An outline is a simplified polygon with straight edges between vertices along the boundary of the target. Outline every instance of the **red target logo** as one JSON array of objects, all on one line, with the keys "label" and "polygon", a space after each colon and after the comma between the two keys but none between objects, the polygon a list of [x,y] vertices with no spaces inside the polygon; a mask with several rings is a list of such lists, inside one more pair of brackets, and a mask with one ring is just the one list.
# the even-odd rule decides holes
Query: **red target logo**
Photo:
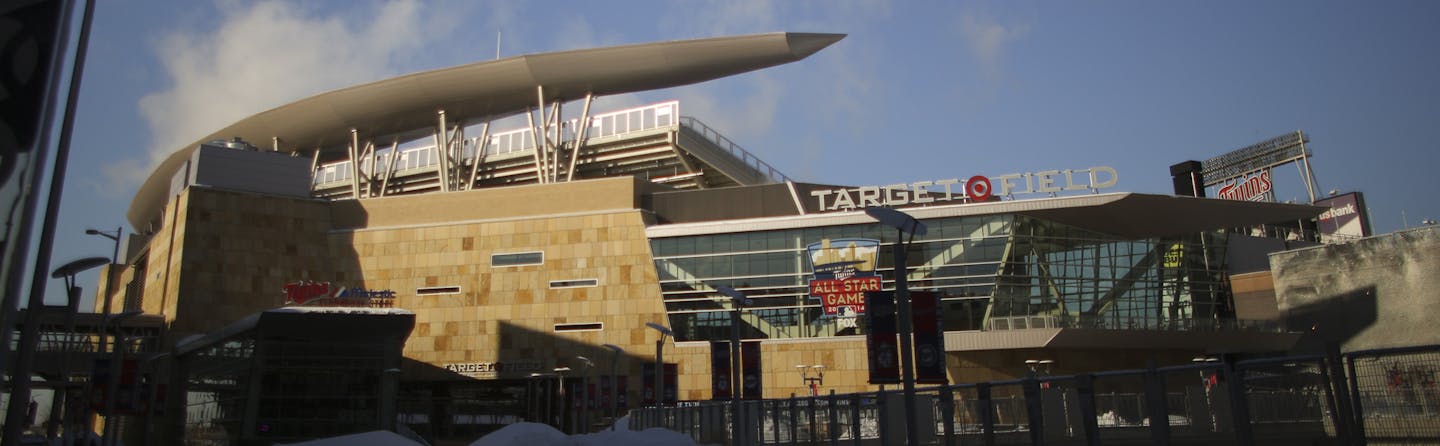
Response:
[{"label": "red target logo", "polygon": [[985,201],[991,196],[992,190],[990,180],[986,177],[977,175],[970,178],[965,184],[965,190],[971,202],[981,202]]}]

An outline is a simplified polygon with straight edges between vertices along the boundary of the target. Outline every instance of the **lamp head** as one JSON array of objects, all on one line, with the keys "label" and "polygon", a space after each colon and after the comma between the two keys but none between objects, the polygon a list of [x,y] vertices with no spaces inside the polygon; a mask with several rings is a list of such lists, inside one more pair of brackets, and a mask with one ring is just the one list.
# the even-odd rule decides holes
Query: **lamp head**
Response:
[{"label": "lamp head", "polygon": [[623,348],[622,348],[617,345],[613,344],[606,343],[601,345],[617,354],[624,352]]},{"label": "lamp head", "polygon": [[739,306],[747,306],[752,303],[751,299],[747,297],[744,293],[729,286],[722,286],[724,285],[714,287],[717,292],[730,298]]},{"label": "lamp head", "polygon": [[657,323],[651,322],[646,322],[645,325],[650,328],[654,329],[658,331],[665,336],[673,336],[673,332],[669,328]]},{"label": "lamp head", "polygon": [[908,214],[894,209],[882,207],[871,207],[865,209],[865,213],[876,220],[885,225],[916,236],[924,236],[927,232],[927,226]]},{"label": "lamp head", "polygon": [[74,275],[84,271],[111,263],[109,258],[102,257],[87,257],[69,262],[56,268],[51,275],[52,278],[60,278]]}]

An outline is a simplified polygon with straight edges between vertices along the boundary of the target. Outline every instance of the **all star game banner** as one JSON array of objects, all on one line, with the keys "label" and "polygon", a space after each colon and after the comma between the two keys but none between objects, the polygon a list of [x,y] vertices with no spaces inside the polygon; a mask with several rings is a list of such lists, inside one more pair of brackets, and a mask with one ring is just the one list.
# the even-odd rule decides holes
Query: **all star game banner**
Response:
[{"label": "all star game banner", "polygon": [[866,313],[865,292],[881,290],[882,279],[875,271],[879,240],[859,238],[840,238],[836,239],[825,239],[807,246],[808,256],[814,273],[809,285],[810,298],[820,300],[822,307],[822,317],[857,316]]}]

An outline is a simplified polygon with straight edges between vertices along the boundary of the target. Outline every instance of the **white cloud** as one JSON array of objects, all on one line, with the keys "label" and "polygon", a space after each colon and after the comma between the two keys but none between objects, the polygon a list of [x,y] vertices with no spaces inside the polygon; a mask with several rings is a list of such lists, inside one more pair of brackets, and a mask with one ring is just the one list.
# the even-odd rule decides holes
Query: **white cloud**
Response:
[{"label": "white cloud", "polygon": [[993,80],[1003,78],[1002,61],[1005,46],[1029,33],[1029,25],[1008,25],[1000,23],[997,19],[987,14],[972,10],[967,10],[961,15],[959,28],[964,40],[979,66],[983,74]]},{"label": "white cloud", "polygon": [[325,91],[414,70],[404,67],[419,49],[442,41],[460,22],[446,16],[447,10],[411,0],[401,0],[376,5],[359,11],[351,10],[348,20],[339,14],[319,15],[302,5],[278,1],[221,3],[221,22],[213,28],[174,31],[161,37],[155,49],[171,82],[167,88],[142,97],[138,106],[151,131],[148,159],[116,163],[105,170],[108,178],[121,184],[139,182],[160,159],[203,136],[254,113]]}]

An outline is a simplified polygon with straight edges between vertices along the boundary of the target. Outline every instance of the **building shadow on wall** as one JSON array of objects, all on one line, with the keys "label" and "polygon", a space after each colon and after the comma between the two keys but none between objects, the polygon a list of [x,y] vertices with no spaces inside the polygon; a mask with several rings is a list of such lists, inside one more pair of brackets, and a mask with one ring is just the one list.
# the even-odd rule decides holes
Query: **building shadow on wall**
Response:
[{"label": "building shadow on wall", "polygon": [[1282,316],[1288,331],[1305,333],[1294,349],[1295,353],[1316,354],[1324,353],[1325,344],[1345,345],[1362,332],[1370,328],[1377,323],[1378,317],[1377,291],[1376,286],[1372,285],[1338,294],[1314,298],[1310,303],[1290,309]]}]

